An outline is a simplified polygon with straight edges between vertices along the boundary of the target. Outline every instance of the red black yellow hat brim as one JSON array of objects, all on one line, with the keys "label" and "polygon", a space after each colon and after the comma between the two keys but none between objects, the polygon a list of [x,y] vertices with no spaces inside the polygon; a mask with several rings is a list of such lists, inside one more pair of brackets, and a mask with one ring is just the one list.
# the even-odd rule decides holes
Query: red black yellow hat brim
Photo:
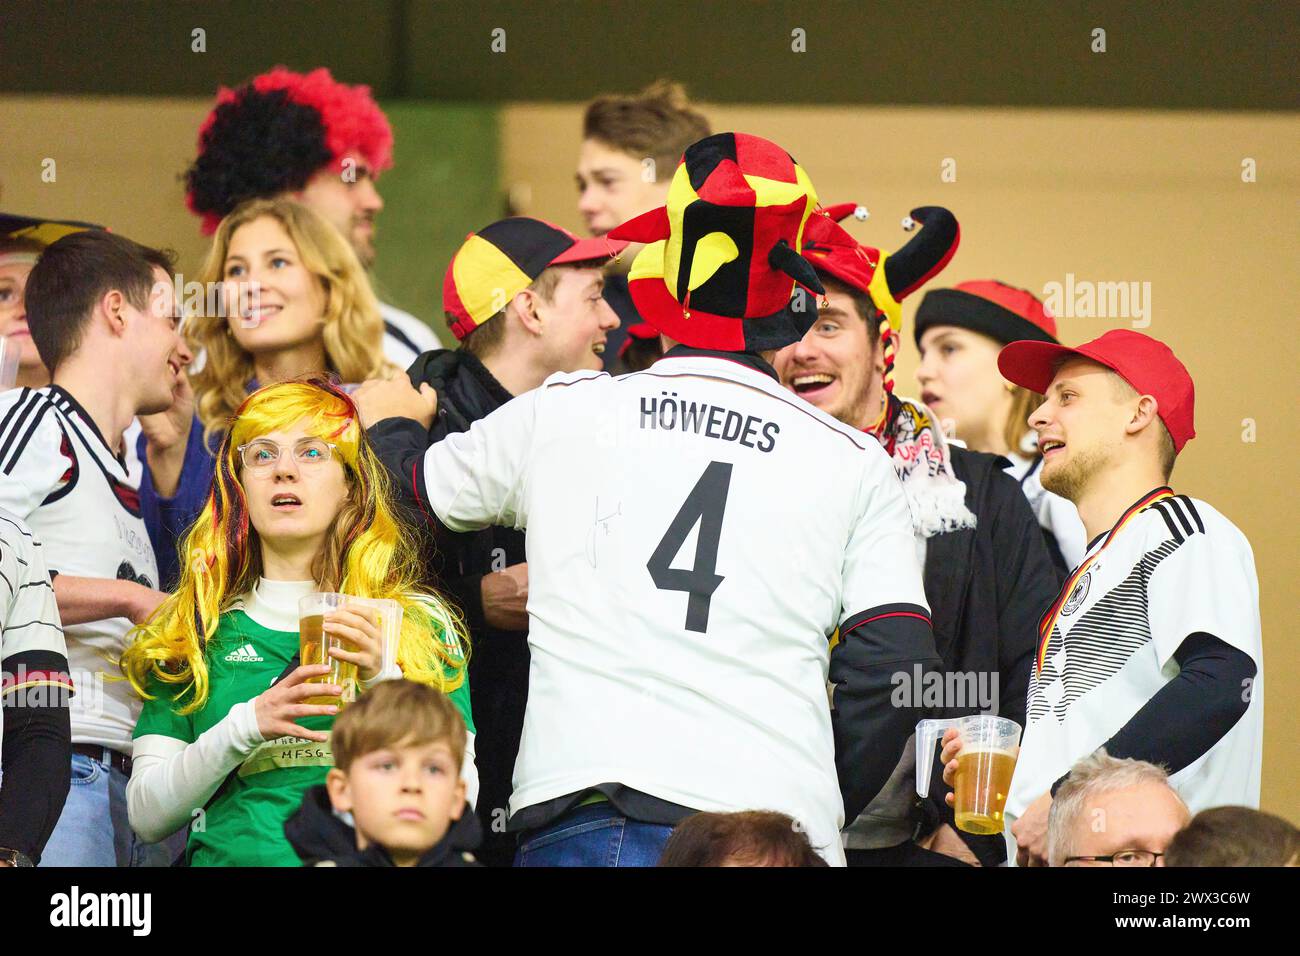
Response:
[{"label": "red black yellow hat brim", "polygon": [[467,237],[447,268],[443,285],[443,304],[450,329],[459,341],[474,329],[502,311],[512,298],[526,288],[550,266],[609,260],[626,248],[628,242],[607,237],[580,239],[562,228],[543,221],[526,217],[511,217],[494,223]]},{"label": "red black yellow hat brim", "polygon": [[0,213],[0,238],[29,239],[46,247],[70,233],[104,228],[92,223],[36,218],[4,213]]},{"label": "red black yellow hat brim", "polygon": [[646,247],[635,260],[628,281],[629,292],[639,314],[656,329],[675,341],[695,348],[728,351],[759,351],[781,348],[801,339],[800,324],[789,303],[775,313],[766,316],[742,318],[720,315],[679,302],[670,292],[663,275],[662,241]]}]

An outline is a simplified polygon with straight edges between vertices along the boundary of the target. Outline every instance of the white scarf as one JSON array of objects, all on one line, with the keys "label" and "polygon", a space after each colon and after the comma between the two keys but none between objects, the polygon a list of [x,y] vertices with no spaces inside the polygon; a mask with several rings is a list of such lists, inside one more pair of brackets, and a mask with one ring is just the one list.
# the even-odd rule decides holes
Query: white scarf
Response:
[{"label": "white scarf", "polygon": [[976,526],[976,517],[965,505],[965,485],[953,473],[948,444],[931,411],[920,402],[888,394],[889,406],[883,435],[877,436],[892,459],[911,512],[914,533],[922,538]]}]

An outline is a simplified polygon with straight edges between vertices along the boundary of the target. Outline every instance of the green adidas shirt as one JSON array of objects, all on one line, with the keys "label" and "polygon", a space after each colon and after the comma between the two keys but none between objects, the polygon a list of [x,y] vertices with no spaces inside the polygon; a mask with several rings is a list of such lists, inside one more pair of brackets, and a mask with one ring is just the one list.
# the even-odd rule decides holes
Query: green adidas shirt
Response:
[{"label": "green adidas shirt", "polygon": [[[211,801],[202,816],[192,824],[186,848],[187,863],[194,866],[298,866],[302,864],[284,836],[283,825],[298,808],[307,789],[323,782],[333,760],[329,745],[294,737],[284,737],[262,743],[249,755]],[[174,700],[179,688],[157,683],[150,689],[159,696],[145,703],[133,736],[163,735],[190,743],[227,716],[232,706],[259,696],[285,669],[300,647],[298,631],[275,631],[261,626],[239,609],[224,614],[206,653],[211,692],[204,708],[182,717],[175,712]],[[473,734],[468,680],[449,694]],[[309,730],[329,730],[333,716],[310,716],[298,722]]]}]

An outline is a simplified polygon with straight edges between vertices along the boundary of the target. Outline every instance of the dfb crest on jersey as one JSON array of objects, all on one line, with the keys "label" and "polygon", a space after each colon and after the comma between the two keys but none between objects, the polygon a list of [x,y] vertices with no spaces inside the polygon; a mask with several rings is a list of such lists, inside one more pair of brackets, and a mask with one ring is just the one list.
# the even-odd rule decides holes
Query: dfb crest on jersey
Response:
[{"label": "dfb crest on jersey", "polygon": [[1087,597],[1090,587],[1090,582],[1093,569],[1090,568],[1072,589],[1061,611],[1062,616],[1067,616],[1079,608]]}]

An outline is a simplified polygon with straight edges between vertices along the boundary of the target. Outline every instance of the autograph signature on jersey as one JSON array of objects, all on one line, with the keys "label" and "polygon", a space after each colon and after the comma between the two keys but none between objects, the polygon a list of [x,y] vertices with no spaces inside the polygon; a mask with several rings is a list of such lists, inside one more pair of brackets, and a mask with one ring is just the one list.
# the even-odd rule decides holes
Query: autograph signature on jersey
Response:
[{"label": "autograph signature on jersey", "polygon": [[610,523],[614,518],[621,517],[621,500],[614,511],[602,517],[599,497],[597,497],[595,507],[595,519],[587,536],[586,549],[586,556],[592,568],[596,568],[598,563],[598,541],[603,536],[607,536],[611,533]]}]

